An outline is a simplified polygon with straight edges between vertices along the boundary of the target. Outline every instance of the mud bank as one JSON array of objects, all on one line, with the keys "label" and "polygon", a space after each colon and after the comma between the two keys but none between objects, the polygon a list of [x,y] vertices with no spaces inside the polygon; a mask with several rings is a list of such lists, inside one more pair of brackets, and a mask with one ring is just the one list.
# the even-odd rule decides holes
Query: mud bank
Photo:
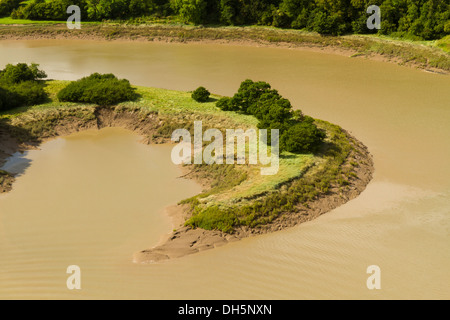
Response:
[{"label": "mud bank", "polygon": [[212,231],[200,229],[194,229],[188,226],[184,226],[184,222],[189,216],[189,206],[185,205],[174,206],[168,209],[169,216],[173,219],[175,231],[153,248],[136,253],[133,258],[134,263],[155,263],[177,258],[226,245],[231,242],[238,241],[245,238],[278,231],[310,221],[344,204],[360,195],[371,181],[375,170],[372,156],[366,147],[350,134],[346,133],[349,140],[354,148],[342,166],[347,167],[358,162],[355,173],[350,180],[348,186],[344,189],[334,184],[327,193],[321,194],[311,201],[296,206],[295,210],[281,215],[271,223],[253,228],[241,226],[235,229],[233,233],[225,233],[217,230]]}]

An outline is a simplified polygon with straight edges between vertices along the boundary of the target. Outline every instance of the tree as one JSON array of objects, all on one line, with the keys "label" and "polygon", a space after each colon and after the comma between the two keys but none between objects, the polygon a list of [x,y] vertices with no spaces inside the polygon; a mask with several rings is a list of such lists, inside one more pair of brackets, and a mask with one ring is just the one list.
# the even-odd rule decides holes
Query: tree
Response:
[{"label": "tree", "polygon": [[100,1],[102,0],[86,0],[86,8],[88,16],[89,19],[93,20],[97,20],[101,19],[101,17],[100,10],[101,12],[100,5]]},{"label": "tree", "polygon": [[447,32],[445,26],[450,19],[450,3],[447,1],[427,0],[429,1],[424,2],[420,9],[420,17],[414,21],[411,25],[410,30],[412,34],[419,36],[426,40],[436,39],[443,37],[450,32],[447,29]]},{"label": "tree", "polygon": [[271,139],[271,129],[278,129],[281,137],[280,149],[292,152],[314,152],[323,141],[325,137],[325,133],[316,127],[312,118],[306,116],[299,110],[293,111],[290,101],[284,98],[266,82],[254,82],[251,80],[246,80],[241,83],[240,88],[233,98],[222,98],[216,104],[217,107],[225,111],[238,111],[255,116],[259,121],[257,127],[260,129],[268,129],[268,135],[266,143],[270,143]]},{"label": "tree", "polygon": [[267,122],[276,122],[283,123],[287,121],[292,118],[292,107],[290,101],[281,97],[280,95],[272,93],[264,93],[260,98],[253,106],[250,110],[252,115],[253,115],[259,120],[263,120]]},{"label": "tree", "polygon": [[38,69],[39,65],[35,64],[29,66],[25,63],[19,63],[16,65],[8,64],[4,70],[0,70],[0,110],[6,110],[18,107],[24,105],[32,105],[44,102],[47,98],[47,94],[44,89],[43,84],[38,81],[39,80],[47,77],[44,71]]},{"label": "tree", "polygon": [[200,24],[205,22],[207,17],[207,5],[208,5],[206,0],[171,0],[171,6],[180,16],[185,22],[191,22],[195,24]]},{"label": "tree", "polygon": [[237,0],[220,0],[219,8],[220,12],[220,22],[221,22],[228,25],[234,25],[238,23],[237,18],[239,10],[239,1]]},{"label": "tree", "polygon": [[[83,19],[87,19],[99,21],[107,19],[125,19],[135,17],[143,17],[155,14],[164,17],[170,16],[175,14],[186,22],[195,24],[218,23],[229,25],[261,24],[285,28],[305,29],[328,35],[342,35],[348,33],[366,34],[376,33],[399,36],[407,36],[411,38],[438,39],[450,34],[450,5],[449,0],[32,0],[28,1],[14,0],[0,0],[0,16],[10,15],[14,18],[21,18],[39,20],[67,20],[65,9],[70,5],[78,5],[83,11]],[[381,30],[369,30],[366,24],[368,16],[366,9],[371,5],[377,5],[381,7],[382,19]]]},{"label": "tree", "polygon": [[207,89],[203,87],[199,87],[199,88],[195,90],[192,94],[192,97],[195,101],[203,103],[208,101],[210,96],[210,93]]},{"label": "tree", "polygon": [[0,83],[0,111],[4,111],[18,107],[22,105],[23,104],[23,100],[21,96],[5,87],[3,87]]},{"label": "tree", "polygon": [[230,102],[232,106],[231,109],[235,110],[239,110],[246,114],[253,114],[256,110],[256,105],[259,101],[262,95],[267,94],[271,94],[275,96],[280,96],[276,90],[272,90],[270,84],[262,81],[256,82],[251,81],[253,80],[246,80],[242,82],[238,91],[231,100]]},{"label": "tree", "polygon": [[325,132],[319,129],[312,122],[306,121],[301,122],[297,122],[284,131],[281,137],[281,145],[283,149],[290,152],[296,153],[315,152],[322,143],[326,136]]}]

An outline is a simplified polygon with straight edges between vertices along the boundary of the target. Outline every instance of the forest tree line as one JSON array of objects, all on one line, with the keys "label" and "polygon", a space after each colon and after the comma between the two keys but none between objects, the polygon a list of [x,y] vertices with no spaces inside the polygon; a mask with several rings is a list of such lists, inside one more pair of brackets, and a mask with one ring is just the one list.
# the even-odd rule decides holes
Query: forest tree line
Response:
[{"label": "forest tree line", "polygon": [[[82,19],[91,21],[120,20],[153,16],[161,18],[172,16],[178,17],[185,23],[217,25],[260,25],[284,28],[303,29],[329,35],[361,34],[378,32],[385,35],[403,36],[419,40],[423,39],[427,40],[438,39],[450,34],[450,0],[32,0],[28,1],[18,0],[0,0],[0,16],[9,16],[20,19],[45,20],[67,20],[66,8],[71,5],[78,5],[82,10]],[[366,23],[369,15],[366,11],[370,5],[379,5],[382,21],[380,30],[368,30]]]}]

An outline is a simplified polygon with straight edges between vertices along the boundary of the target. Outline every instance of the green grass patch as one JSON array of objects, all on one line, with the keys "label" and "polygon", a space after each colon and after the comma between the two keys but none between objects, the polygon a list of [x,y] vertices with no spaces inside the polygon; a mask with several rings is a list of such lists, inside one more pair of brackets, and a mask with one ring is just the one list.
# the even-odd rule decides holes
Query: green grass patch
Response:
[{"label": "green grass patch", "polygon": [[41,25],[58,24],[67,23],[64,21],[41,21],[22,19],[13,19],[9,17],[2,17],[4,18],[0,18],[0,25]]},{"label": "green grass patch", "polygon": [[440,48],[445,51],[445,52],[450,53],[450,35],[445,37],[440,40],[436,41],[436,46]]}]

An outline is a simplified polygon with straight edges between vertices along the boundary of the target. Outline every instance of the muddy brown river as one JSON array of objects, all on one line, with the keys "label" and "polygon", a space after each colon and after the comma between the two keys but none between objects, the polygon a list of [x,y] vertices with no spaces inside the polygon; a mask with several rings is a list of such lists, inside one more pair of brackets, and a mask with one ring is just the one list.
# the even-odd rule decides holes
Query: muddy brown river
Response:
[{"label": "muddy brown river", "polygon": [[[213,250],[155,265],[135,265],[131,260],[133,252],[154,246],[172,227],[163,208],[198,192],[201,188],[192,181],[177,179],[181,171],[170,162],[170,146],[144,146],[135,134],[121,129],[89,131],[50,141],[37,150],[13,157],[3,168],[20,173],[12,192],[0,196],[0,298],[24,298],[237,299],[347,299],[450,298],[450,125],[450,77],[376,61],[294,49],[205,44],[179,44],[35,40],[37,41],[0,41],[0,64],[35,61],[54,79],[76,79],[94,72],[113,73],[135,84],[180,90],[192,90],[201,85],[218,94],[232,95],[246,78],[267,81],[307,114],[341,125],[367,145],[374,156],[376,172],[373,180],[361,196],[314,221],[283,231],[247,239]],[[82,272],[82,290],[70,292],[66,286],[66,267],[79,264]],[[381,290],[368,290],[366,267],[377,264],[381,270]]]}]

